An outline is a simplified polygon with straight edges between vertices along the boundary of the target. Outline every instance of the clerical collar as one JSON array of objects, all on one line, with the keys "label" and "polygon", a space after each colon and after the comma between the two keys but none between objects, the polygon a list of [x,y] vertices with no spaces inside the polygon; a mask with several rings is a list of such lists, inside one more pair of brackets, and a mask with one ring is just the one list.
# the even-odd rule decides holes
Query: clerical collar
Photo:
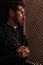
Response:
[{"label": "clerical collar", "polygon": [[18,26],[14,26],[14,29],[18,28],[16,27]]},{"label": "clerical collar", "polygon": [[18,27],[16,26],[12,26],[8,24],[7,25],[11,28],[17,29],[16,28]]}]

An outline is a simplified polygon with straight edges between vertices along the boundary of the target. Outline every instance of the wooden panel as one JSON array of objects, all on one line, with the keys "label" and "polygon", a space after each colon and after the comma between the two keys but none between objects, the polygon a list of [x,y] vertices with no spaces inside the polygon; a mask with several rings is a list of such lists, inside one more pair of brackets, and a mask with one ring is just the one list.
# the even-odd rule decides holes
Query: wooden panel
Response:
[{"label": "wooden panel", "polygon": [[25,0],[26,8],[25,6],[26,10],[26,16],[27,18],[25,24],[25,28],[26,28],[25,32],[27,35],[27,39],[29,40],[28,43],[29,41],[29,46],[31,51],[30,52],[29,59],[28,57],[27,62],[31,63],[35,65],[43,65],[43,0]]}]

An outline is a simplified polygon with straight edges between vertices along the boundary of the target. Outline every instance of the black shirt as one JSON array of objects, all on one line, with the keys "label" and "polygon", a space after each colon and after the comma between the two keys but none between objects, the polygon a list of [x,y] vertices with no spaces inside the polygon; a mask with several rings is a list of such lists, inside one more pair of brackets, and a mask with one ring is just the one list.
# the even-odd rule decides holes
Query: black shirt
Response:
[{"label": "black shirt", "polygon": [[[18,55],[17,57],[16,51],[17,47],[21,46],[22,45],[27,45],[27,41],[24,34],[23,35],[23,30],[22,26],[20,27],[21,26],[16,27],[18,28],[16,29],[13,27],[7,24],[2,24],[4,25],[0,26],[0,61],[1,65],[3,63],[10,63],[8,62],[12,63],[10,62],[14,63],[13,62],[16,63],[17,59]],[[17,44],[17,40],[18,42],[20,44]],[[15,61],[16,62],[14,62],[14,61]]]}]

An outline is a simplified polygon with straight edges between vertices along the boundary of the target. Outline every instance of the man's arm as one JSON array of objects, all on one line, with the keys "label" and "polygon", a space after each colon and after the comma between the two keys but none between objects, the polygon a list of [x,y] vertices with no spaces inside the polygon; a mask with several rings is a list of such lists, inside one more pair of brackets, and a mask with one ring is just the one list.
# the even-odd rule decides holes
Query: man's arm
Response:
[{"label": "man's arm", "polygon": [[29,46],[28,48],[28,43],[26,38],[25,35],[22,34],[22,39],[21,37],[22,42],[21,40],[22,44],[18,49],[17,47],[17,52],[19,56],[23,58],[27,57],[30,51]]},{"label": "man's arm", "polygon": [[23,33],[22,36],[22,44],[26,46],[28,46],[28,42],[25,35]]}]

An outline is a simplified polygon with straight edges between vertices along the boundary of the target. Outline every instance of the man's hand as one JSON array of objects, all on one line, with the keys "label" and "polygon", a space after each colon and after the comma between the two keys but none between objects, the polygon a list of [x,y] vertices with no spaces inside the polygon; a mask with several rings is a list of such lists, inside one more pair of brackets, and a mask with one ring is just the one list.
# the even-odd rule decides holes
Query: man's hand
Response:
[{"label": "man's hand", "polygon": [[20,47],[16,49],[18,50],[16,50],[18,55],[23,58],[28,56],[28,55],[30,51],[30,49],[28,47],[24,46],[20,46]]}]

